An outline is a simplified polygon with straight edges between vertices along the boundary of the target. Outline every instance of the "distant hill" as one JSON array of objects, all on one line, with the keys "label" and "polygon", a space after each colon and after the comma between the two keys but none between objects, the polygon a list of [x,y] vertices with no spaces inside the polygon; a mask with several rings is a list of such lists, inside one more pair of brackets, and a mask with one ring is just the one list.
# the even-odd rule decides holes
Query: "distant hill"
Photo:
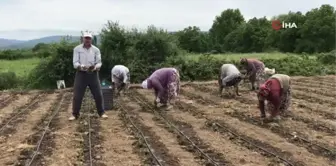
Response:
[{"label": "distant hill", "polygon": [[[26,41],[15,40],[3,39],[0,38],[0,49],[18,49],[29,48],[33,48],[36,44],[41,43],[45,43],[47,44],[60,42],[65,36],[58,35],[60,36],[50,36],[37,39],[30,40]],[[80,37],[78,36],[72,36],[68,39],[73,42],[78,42],[80,41]],[[98,38],[98,44],[100,40],[100,39],[99,35]]]},{"label": "distant hill", "polygon": [[0,48],[7,47],[11,45],[21,44],[22,43],[26,41],[17,40],[7,39],[0,38]]}]

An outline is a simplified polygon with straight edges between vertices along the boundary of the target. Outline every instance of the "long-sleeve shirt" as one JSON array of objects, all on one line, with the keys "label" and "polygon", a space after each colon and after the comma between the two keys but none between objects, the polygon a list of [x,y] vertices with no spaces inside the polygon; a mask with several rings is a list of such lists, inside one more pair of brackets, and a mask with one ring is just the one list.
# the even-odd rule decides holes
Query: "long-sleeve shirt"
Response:
[{"label": "long-sleeve shirt", "polygon": [[254,59],[247,59],[247,65],[245,67],[246,71],[252,75],[255,75],[258,70],[261,69],[265,67],[264,63],[258,60]]},{"label": "long-sleeve shirt", "polygon": [[290,83],[290,77],[286,75],[280,74],[275,74],[267,80],[264,84],[265,86],[266,84],[269,89],[269,95],[266,97],[262,97],[258,92],[259,106],[260,110],[262,114],[266,114],[265,113],[264,109],[265,105],[264,101],[266,100],[274,105],[274,109],[276,110],[271,110],[271,112],[272,116],[273,116],[277,115],[280,107],[281,102],[281,98],[283,94],[283,92],[287,90],[288,87],[289,89]]},{"label": "long-sleeve shirt", "polygon": [[154,89],[157,95],[160,99],[164,98],[165,93],[169,83],[173,80],[171,80],[173,74],[176,73],[176,69],[172,68],[161,68],[152,73],[152,75],[147,79],[148,83],[147,82],[148,89]]},{"label": "long-sleeve shirt", "polygon": [[111,73],[111,75],[115,75],[117,78],[121,78],[124,80],[121,80],[125,83],[127,83],[128,77],[129,70],[126,66],[120,65],[116,65],[112,68]]},{"label": "long-sleeve shirt", "polygon": [[[234,80],[238,77],[240,76],[240,72],[236,66],[232,64],[223,64],[220,70],[220,76],[221,74],[220,78],[222,81],[222,85],[225,86],[226,86],[226,82],[227,83]],[[237,79],[237,83],[239,81],[241,81]],[[235,81],[234,84],[236,83]]]},{"label": "long-sleeve shirt", "polygon": [[95,65],[94,66],[97,68],[101,68],[102,64],[101,59],[101,54],[99,48],[93,45],[92,44],[90,48],[85,48],[83,44],[79,44],[81,45],[76,46],[73,51],[73,65],[76,70],[80,65],[83,65],[87,67]]}]

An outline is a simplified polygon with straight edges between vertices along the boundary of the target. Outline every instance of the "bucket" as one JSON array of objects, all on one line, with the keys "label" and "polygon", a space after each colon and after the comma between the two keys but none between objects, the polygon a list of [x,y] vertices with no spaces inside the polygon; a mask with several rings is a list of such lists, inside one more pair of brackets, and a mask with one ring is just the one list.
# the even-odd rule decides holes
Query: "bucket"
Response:
[{"label": "bucket", "polygon": [[101,87],[104,103],[104,110],[107,111],[112,110],[113,108],[113,89],[109,86],[104,86],[102,87]]},{"label": "bucket", "polygon": [[66,88],[64,80],[57,80],[56,82],[57,86],[57,89],[65,89]]}]

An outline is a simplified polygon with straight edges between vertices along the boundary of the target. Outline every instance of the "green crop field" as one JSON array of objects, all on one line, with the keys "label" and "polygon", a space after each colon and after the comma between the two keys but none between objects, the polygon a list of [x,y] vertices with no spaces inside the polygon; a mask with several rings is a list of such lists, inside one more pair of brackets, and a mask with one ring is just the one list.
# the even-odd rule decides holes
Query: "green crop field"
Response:
[{"label": "green crop field", "polygon": [[[249,53],[241,54],[237,53],[219,54],[214,54],[209,56],[213,56],[215,59],[222,60],[238,60],[241,58],[245,58],[266,59],[279,59],[284,58],[290,56],[300,56],[296,54],[292,54],[280,53],[274,52],[276,53]],[[189,54],[185,56],[187,60],[196,60],[204,54]],[[310,56],[313,58],[315,58],[315,56]]]},{"label": "green crop field", "polygon": [[11,60],[0,60],[0,72],[6,72],[10,71],[16,73],[17,76],[22,77],[27,76],[32,69],[40,62],[40,59],[38,58],[31,58],[27,59]]}]

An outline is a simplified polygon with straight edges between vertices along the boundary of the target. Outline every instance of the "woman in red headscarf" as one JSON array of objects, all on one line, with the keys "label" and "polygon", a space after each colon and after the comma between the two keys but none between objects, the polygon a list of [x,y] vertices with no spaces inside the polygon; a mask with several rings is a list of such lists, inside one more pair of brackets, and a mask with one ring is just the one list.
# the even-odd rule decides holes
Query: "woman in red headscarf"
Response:
[{"label": "woman in red headscarf", "polygon": [[[265,110],[271,114],[271,120],[280,120],[280,115],[287,111],[290,105],[291,97],[291,87],[290,78],[288,75],[280,74],[276,74],[272,76],[271,76],[266,82],[261,85],[258,92],[259,108],[261,113],[261,117],[265,119],[266,115]],[[265,104],[265,100],[267,101],[266,106]]]}]

